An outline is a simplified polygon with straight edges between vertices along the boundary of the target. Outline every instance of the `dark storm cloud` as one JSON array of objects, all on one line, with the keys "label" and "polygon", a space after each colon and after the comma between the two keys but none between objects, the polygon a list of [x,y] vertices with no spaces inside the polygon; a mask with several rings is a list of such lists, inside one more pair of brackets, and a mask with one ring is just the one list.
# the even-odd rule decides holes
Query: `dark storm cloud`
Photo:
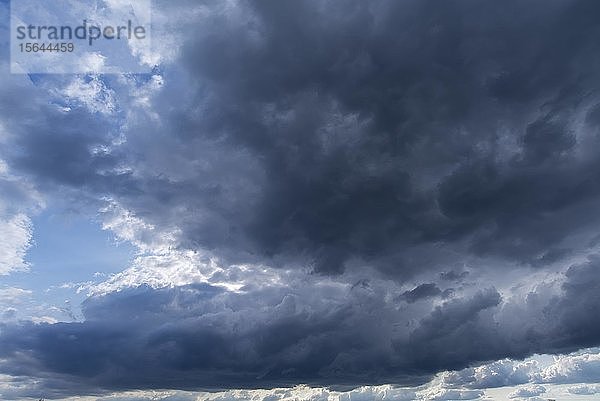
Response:
[{"label": "dark storm cloud", "polygon": [[[175,84],[157,104],[168,124],[167,134],[132,139],[131,144],[141,155],[163,145],[167,158],[191,167],[200,158],[208,167],[188,171],[186,177],[170,181],[167,165],[157,165],[156,171],[167,170],[164,180],[143,175],[136,184],[142,194],[115,194],[126,205],[160,226],[173,225],[182,231],[182,246],[214,249],[223,257],[287,260],[299,258],[321,272],[339,272],[350,259],[357,258],[401,277],[428,266],[429,262],[411,253],[415,246],[437,243],[451,247],[466,240],[474,254],[533,264],[567,255],[572,244],[562,244],[572,232],[595,222],[593,201],[598,195],[598,158],[576,154],[577,138],[574,131],[577,113],[584,109],[597,75],[590,62],[596,59],[595,24],[588,17],[595,5],[589,2],[545,3],[541,15],[535,4],[438,2],[369,3],[297,2],[293,4],[258,2],[238,4],[241,10],[233,16],[217,13],[201,23],[184,49],[182,62],[188,67],[190,89],[172,112],[167,106],[181,90]],[[597,145],[596,126],[587,126],[581,140]],[[70,180],[77,178],[44,165],[44,169]],[[81,175],[97,170],[94,165],[82,165]],[[141,172],[147,168],[144,158],[133,163]],[[162,205],[186,206],[175,211]]]},{"label": "dark storm cloud", "polygon": [[[316,384],[354,384],[358,382],[379,382],[389,375],[390,356],[385,352],[389,346],[370,336],[368,331],[375,326],[380,328],[382,338],[389,335],[390,326],[369,316],[369,309],[385,306],[379,296],[363,299],[366,303],[364,311],[356,299],[332,304],[300,299],[284,290],[267,290],[252,294],[236,295],[208,286],[187,286],[173,289],[155,290],[140,288],[89,300],[85,306],[86,322],[46,325],[4,326],[0,337],[2,357],[8,359],[1,369],[13,375],[58,376],[84,382],[92,388],[226,388],[278,386],[304,382]],[[424,380],[425,376],[408,376],[398,373],[397,379],[411,382]],[[362,326],[368,322],[372,328]]]},{"label": "dark storm cloud", "polygon": [[[470,365],[506,357],[521,358],[536,353],[564,353],[599,343],[600,332],[591,314],[600,307],[598,270],[600,260],[596,256],[586,263],[571,267],[564,276],[563,290],[540,303],[506,300],[493,288],[449,300],[435,307],[412,324],[406,324],[408,312],[386,299],[385,292],[359,288],[324,299],[310,287],[272,288],[245,294],[235,294],[207,285],[195,285],[159,290],[139,288],[89,299],[84,305],[85,323],[3,325],[0,336],[1,371],[17,376],[32,376],[77,383],[77,392],[86,387],[93,391],[138,388],[177,388],[181,389],[256,388],[308,383],[314,385],[352,385],[386,383],[421,383],[439,370],[464,368]],[[528,300],[543,296],[541,290],[530,292]],[[520,330],[514,330],[511,324],[519,324]],[[69,386],[65,386],[64,393],[70,393]]]},{"label": "dark storm cloud", "polygon": [[442,294],[442,291],[438,288],[436,284],[432,283],[425,283],[427,284],[422,284],[409,291],[405,292],[398,298],[407,301],[405,302],[412,303],[418,301],[419,299],[423,299],[436,296]]},{"label": "dark storm cloud", "polygon": [[439,275],[440,279],[447,281],[459,281],[467,277],[469,273],[468,271],[459,272],[455,271],[449,271],[447,272],[441,272]]},{"label": "dark storm cloud", "polygon": [[[34,177],[39,188],[46,190],[60,186],[69,186],[83,193],[91,190],[93,196],[116,189],[125,193],[134,191],[135,183],[127,180],[127,175],[106,174],[124,161],[117,160],[113,155],[97,150],[107,146],[120,135],[115,124],[116,116],[104,116],[99,113],[92,113],[84,107],[74,107],[67,112],[64,108],[68,104],[63,97],[48,95],[48,89],[41,83],[35,86],[36,76],[13,75],[10,79],[3,79],[0,95],[0,117],[3,130],[8,133],[10,141],[2,150],[2,157],[6,159],[15,172]],[[64,78],[57,78],[54,84],[65,83]]]},{"label": "dark storm cloud", "polygon": [[[302,2],[291,4],[261,1],[241,4],[247,18],[215,17],[219,30],[210,23],[197,29],[197,41],[189,43],[183,56],[191,75],[199,79],[198,90],[211,93],[200,114],[184,113],[185,126],[177,126],[178,135],[202,141],[215,137],[231,148],[243,148],[259,160],[265,175],[254,181],[261,190],[241,207],[250,218],[233,221],[231,237],[247,236],[248,251],[258,255],[305,254],[314,259],[316,271],[337,272],[354,256],[399,275],[427,266],[427,260],[412,261],[403,250],[423,243],[469,241],[473,253],[533,264],[559,259],[568,253],[561,244],[573,230],[583,228],[594,206],[580,203],[598,197],[597,159],[580,159],[573,154],[577,141],[572,128],[578,105],[590,95],[586,85],[597,83],[597,74],[585,64],[598,56],[596,42],[585,39],[598,29],[589,13],[597,6],[590,2],[544,3],[544,11],[538,10],[541,3],[443,2],[362,3]],[[186,238],[196,238],[213,227],[193,224],[185,227]],[[512,149],[502,149],[506,141]]]},{"label": "dark storm cloud", "polygon": [[97,112],[91,119],[80,107],[65,115],[42,109],[45,126],[57,127],[55,132],[42,132],[35,126],[20,128],[19,149],[12,163],[41,180],[87,189],[90,196],[112,198],[161,230],[180,233],[179,246],[212,250],[225,262],[266,262],[273,265],[310,264],[320,273],[339,273],[352,261],[371,265],[401,279],[428,268],[445,269],[442,264],[460,263],[468,254],[540,267],[560,260],[582,246],[571,238],[584,232],[588,240],[595,236],[600,164],[591,150],[598,145],[597,92],[598,26],[592,17],[599,5],[594,1],[506,2],[426,1],[394,2],[237,2],[234,8],[208,3],[208,13],[196,24],[187,27],[180,63],[184,71],[165,68],[166,86],[152,104],[161,124],[137,115],[124,131],[128,141],[104,153],[89,154],[92,146],[109,145],[119,127],[106,127]]}]

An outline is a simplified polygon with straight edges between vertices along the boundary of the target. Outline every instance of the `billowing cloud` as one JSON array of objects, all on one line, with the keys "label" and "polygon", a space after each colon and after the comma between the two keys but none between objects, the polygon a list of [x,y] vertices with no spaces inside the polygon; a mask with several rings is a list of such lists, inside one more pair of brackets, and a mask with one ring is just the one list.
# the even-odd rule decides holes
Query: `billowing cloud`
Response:
[{"label": "billowing cloud", "polygon": [[[302,275],[288,276],[287,281],[232,291],[220,286],[199,284],[170,288],[139,287],[93,296],[84,303],[84,321],[75,323],[5,325],[0,334],[2,370],[13,375],[61,377],[94,388],[116,389],[139,388],[251,388],[267,386],[277,387],[305,383],[313,385],[344,385],[402,383],[417,385],[428,381],[436,372],[455,369],[508,356],[521,358],[535,352],[552,353],[585,347],[589,341],[581,332],[590,332],[588,315],[574,313],[570,308],[585,292],[583,288],[570,292],[577,284],[593,290],[598,284],[585,275],[597,267],[597,259],[586,264],[569,269],[559,290],[543,305],[529,305],[503,297],[496,289],[476,290],[435,304],[434,300],[409,304],[396,300],[399,289],[386,280],[373,280],[361,286],[344,284],[345,277],[326,280],[317,275],[309,282]],[[518,365],[496,362],[473,371],[460,372],[445,381],[476,389],[536,381],[555,383],[588,380],[594,376],[597,354],[563,359],[542,371],[529,362]],[[529,317],[529,325],[516,332],[507,322],[516,311]],[[566,323],[576,329],[569,337],[564,328]],[[546,310],[544,318],[540,318],[538,307]],[[590,304],[588,310],[596,310],[600,305]]]},{"label": "billowing cloud", "polygon": [[466,386],[472,388],[490,388],[510,386],[525,384],[534,381],[533,376],[539,374],[541,370],[537,362],[533,360],[519,362],[508,359],[504,359],[498,361],[449,373],[444,376],[444,381],[451,385],[457,385]]},{"label": "billowing cloud", "polygon": [[[34,126],[18,128],[20,152],[11,161],[38,179],[86,190],[88,196],[112,199],[164,233],[177,233],[177,246],[189,249],[210,249],[227,262],[257,262],[277,265],[308,264],[321,273],[338,273],[355,264],[367,264],[395,277],[410,277],[427,268],[440,269],[472,259],[536,267],[563,260],[594,241],[597,158],[592,151],[597,141],[595,116],[596,97],[585,90],[596,82],[592,36],[596,25],[587,19],[596,4],[584,1],[544,3],[542,16],[537,3],[510,2],[500,7],[490,2],[473,5],[411,1],[397,4],[381,1],[368,4],[353,2],[342,7],[333,2],[304,2],[291,6],[264,2],[196,5],[197,23],[191,26],[179,15],[186,29],[178,62],[160,73],[165,84],[141,103],[129,96],[154,82],[94,78],[61,83],[70,111],[42,107],[43,125],[57,127],[50,136]],[[111,110],[110,121],[92,113],[102,104]],[[185,12],[186,3],[165,13]],[[549,21],[541,25],[530,24],[532,20]]]},{"label": "billowing cloud", "polygon": [[600,371],[600,354],[582,354],[557,358],[554,364],[542,371],[539,376],[541,381],[553,383],[592,383],[596,381]]}]

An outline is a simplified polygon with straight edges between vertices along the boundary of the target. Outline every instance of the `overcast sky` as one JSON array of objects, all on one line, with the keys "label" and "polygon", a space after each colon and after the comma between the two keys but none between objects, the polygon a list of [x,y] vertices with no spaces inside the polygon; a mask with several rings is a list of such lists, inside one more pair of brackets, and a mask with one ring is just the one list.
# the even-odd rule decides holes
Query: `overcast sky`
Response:
[{"label": "overcast sky", "polygon": [[[8,400],[47,399],[121,401],[232,401],[547,400],[600,400],[600,183],[600,2],[593,0],[313,0],[153,0],[152,5],[152,49],[129,49],[147,74],[10,74],[10,2],[0,0],[0,398]],[[97,7],[120,10],[126,0],[106,0]]]}]

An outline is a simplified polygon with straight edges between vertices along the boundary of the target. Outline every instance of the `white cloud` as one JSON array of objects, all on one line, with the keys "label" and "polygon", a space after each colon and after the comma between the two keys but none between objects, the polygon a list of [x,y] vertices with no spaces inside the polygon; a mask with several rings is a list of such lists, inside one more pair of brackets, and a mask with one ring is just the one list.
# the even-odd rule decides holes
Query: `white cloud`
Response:
[{"label": "white cloud", "polygon": [[392,386],[375,386],[373,387],[362,387],[349,392],[348,393],[340,394],[336,400],[343,401],[361,401],[382,400],[407,401],[416,399],[417,395],[414,389],[400,388]]},{"label": "white cloud", "polygon": [[26,252],[31,245],[32,239],[32,224],[30,218],[24,214],[21,213],[7,218],[0,218],[0,238],[3,238],[0,242],[0,275],[5,275],[11,272],[27,270],[29,266],[25,259]]},{"label": "white cloud", "polygon": [[9,305],[13,305],[21,302],[22,298],[32,294],[32,291],[19,288],[15,287],[5,287],[0,289],[0,304]]},{"label": "white cloud", "polygon": [[27,251],[32,244],[33,238],[32,234],[33,226],[29,215],[36,212],[44,206],[42,199],[35,189],[24,179],[14,176],[0,155],[0,276],[16,271],[25,271],[30,267],[25,258]]},{"label": "white cloud", "polygon": [[[98,112],[104,114],[112,114],[117,108],[114,91],[110,89],[102,82],[98,76],[93,76],[89,79],[79,76],[74,79],[60,92],[65,98],[79,103],[87,107],[89,111],[93,113]],[[103,59],[99,56],[93,57],[90,55],[87,62],[91,65],[90,69],[96,70],[102,67],[95,64],[101,63]]]},{"label": "white cloud", "polygon": [[554,363],[540,372],[537,376],[538,380],[545,383],[577,383],[588,382],[592,383],[597,381],[600,376],[600,353],[589,353],[585,352],[583,353],[556,357]]},{"label": "white cloud", "polygon": [[592,395],[600,393],[600,385],[592,385],[580,384],[582,385],[573,386],[568,388],[567,391],[572,394],[581,395]]},{"label": "white cloud", "polygon": [[480,390],[456,389],[451,389],[445,388],[441,386],[437,386],[428,389],[424,391],[419,394],[419,400],[428,401],[435,401],[458,400],[477,400],[484,396],[484,392]]},{"label": "white cloud", "polygon": [[599,394],[600,392],[600,384],[578,384],[580,385],[570,387],[566,390],[571,394],[584,395],[590,395]]},{"label": "white cloud", "polygon": [[519,388],[512,393],[513,398],[526,397],[535,397],[531,395],[546,386],[555,386],[563,384],[578,384],[565,390],[570,394],[583,395],[600,394],[600,384],[596,384],[600,377],[600,348],[591,348],[566,355],[550,357],[537,355],[521,361],[506,359],[489,363],[478,367],[443,373],[438,375],[445,387],[463,386],[474,389],[486,389],[504,387],[512,387],[522,385],[528,386]]},{"label": "white cloud", "polygon": [[124,208],[111,198],[104,198],[105,205],[100,209],[100,213],[103,219],[103,229],[112,231],[116,235],[119,240],[127,241],[134,245],[143,253],[155,253],[159,254],[167,252],[174,247],[176,243],[175,238],[176,233],[167,233],[159,232],[154,225],[147,223],[130,211]]},{"label": "white cloud", "polygon": [[32,318],[31,316],[31,321],[36,324],[44,324],[42,323],[53,324],[58,323],[58,321],[56,318],[49,316],[40,316],[42,317],[33,316]]},{"label": "white cloud", "polygon": [[509,394],[509,398],[526,398],[539,396],[547,391],[545,387],[540,385],[531,385],[533,386],[522,387]]},{"label": "white cloud", "polygon": [[98,295],[121,290],[125,288],[136,287],[142,285],[147,285],[153,288],[158,288],[180,286],[195,283],[207,282],[208,273],[211,269],[210,262],[201,261],[192,251],[181,252],[175,251],[169,251],[159,254],[152,254],[139,256],[133,261],[132,266],[125,270],[112,276],[102,283],[89,285],[90,295]]},{"label": "white cloud", "polygon": [[203,394],[198,396],[198,401],[321,401],[435,401],[458,400],[475,400],[481,398],[484,392],[480,391],[457,389],[444,389],[437,386],[417,392],[418,388],[405,388],[388,385],[380,386],[364,386],[345,392],[335,391],[322,388],[313,388],[306,386],[299,386],[288,389],[256,390],[233,390],[225,392],[212,394]]},{"label": "white cloud", "polygon": [[504,359],[473,368],[469,368],[459,371],[449,372],[445,375],[444,380],[449,383],[460,384],[464,385],[467,384],[472,388],[489,388],[524,384],[529,382],[533,372],[539,370],[538,362],[534,360],[528,360],[520,362],[508,359]]}]

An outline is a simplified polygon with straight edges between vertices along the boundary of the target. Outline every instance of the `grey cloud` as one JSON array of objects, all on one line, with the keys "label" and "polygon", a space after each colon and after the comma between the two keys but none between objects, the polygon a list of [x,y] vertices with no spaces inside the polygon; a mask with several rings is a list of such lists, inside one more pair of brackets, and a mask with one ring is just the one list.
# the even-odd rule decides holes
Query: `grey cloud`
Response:
[{"label": "grey cloud", "polygon": [[[237,3],[233,10],[214,3],[201,22],[189,28],[190,39],[184,43],[180,65],[164,67],[165,88],[151,103],[160,120],[160,129],[140,112],[126,128],[127,143],[110,145],[119,128],[81,106],[66,114],[43,105],[39,120],[22,127],[14,121],[20,151],[13,155],[12,163],[46,185],[51,183],[78,188],[87,201],[108,196],[163,231],[178,231],[180,247],[209,249],[227,262],[257,262],[275,265],[310,265],[320,273],[341,273],[350,263],[367,263],[392,276],[404,278],[472,256],[540,267],[565,259],[582,245],[573,239],[574,233],[595,237],[598,159],[586,151],[599,144],[594,116],[596,94],[587,89],[597,82],[593,36],[597,27],[589,18],[597,4],[589,1],[553,2],[488,2],[472,3],[424,1],[362,3],[304,2],[291,5],[260,1]],[[113,88],[120,103],[112,120],[124,118],[129,103],[118,81],[102,77]],[[28,112],[7,99],[3,103],[15,108],[5,119]],[[90,154],[90,147],[109,147],[111,152]],[[579,114],[589,114],[585,128],[577,124]]]},{"label": "grey cloud", "polygon": [[469,275],[469,271],[458,272],[453,270],[451,271],[446,272],[442,272],[438,275],[442,280],[451,281],[459,281],[465,278]]},{"label": "grey cloud", "polygon": [[[462,4],[444,5],[434,2],[405,2],[398,6],[386,2],[345,4],[304,2],[292,6],[260,2],[240,4],[246,17],[217,16],[219,30],[199,27],[197,41],[189,43],[183,60],[199,83],[191,103],[202,104],[202,114],[180,109],[173,116],[175,137],[200,144],[216,139],[226,147],[246,150],[258,172],[243,175],[248,187],[233,186],[237,172],[226,170],[216,191],[202,191],[196,207],[208,206],[211,217],[206,225],[193,219],[183,223],[184,238],[229,254],[227,242],[256,256],[301,256],[321,272],[340,272],[349,259],[359,258],[395,275],[410,275],[432,263],[421,255],[414,256],[410,249],[425,242],[430,253],[440,252],[430,244],[441,243],[453,250],[457,241],[469,241],[473,253],[539,265],[569,255],[562,243],[572,230],[585,226],[590,214],[580,202],[596,197],[598,188],[581,173],[595,170],[593,161],[573,159],[572,150],[577,141],[571,131],[571,113],[562,104],[580,99],[585,95],[571,88],[580,73],[568,69],[539,31],[531,31],[530,19],[510,21],[489,2],[458,14]],[[591,3],[560,6],[545,4],[545,18],[554,18],[555,30],[581,19],[580,30],[594,29],[584,15]],[[556,65],[545,67],[540,78],[528,45],[539,59],[556,61]],[[528,88],[512,84],[515,79],[535,77],[545,83]],[[540,10],[510,3],[503,5],[526,16]],[[516,150],[506,156],[501,153],[502,140],[515,142]],[[480,41],[463,33],[470,29],[481,29]],[[507,110],[518,107],[527,111],[512,119]],[[564,45],[561,50],[576,55],[581,47]],[[536,110],[550,102],[549,111],[536,118]],[[491,25],[485,29],[477,24],[481,19]],[[501,45],[489,47],[488,42],[503,41]],[[518,61],[515,55],[523,53],[526,61]],[[421,187],[426,180],[432,182],[427,189]],[[513,94],[521,88],[527,95]],[[227,204],[227,211],[214,205]],[[408,21],[427,21],[419,25]]]},{"label": "grey cloud", "polygon": [[[544,17],[554,22],[552,31],[530,26],[531,17],[540,10],[508,2],[501,13],[491,2],[466,6],[459,3],[408,2],[396,6],[385,2],[344,4],[303,2],[293,6],[258,2],[241,6],[248,18],[219,16],[220,31],[198,28],[198,41],[190,43],[186,55],[190,74],[199,78],[198,90],[212,93],[200,116],[176,115],[189,120],[178,133],[200,139],[216,137],[230,146],[245,148],[260,161],[266,177],[259,196],[247,212],[254,217],[249,221],[237,220],[234,236],[249,234],[248,251],[261,255],[304,253],[315,259],[316,271],[339,272],[349,259],[358,257],[396,274],[410,274],[416,263],[421,269],[428,264],[425,260],[410,261],[410,251],[399,251],[421,243],[470,241],[474,253],[528,263],[550,262],[568,254],[561,243],[573,229],[585,226],[581,201],[596,197],[598,187],[581,176],[584,171],[595,170],[593,161],[574,159],[572,149],[578,144],[570,126],[575,111],[565,109],[565,104],[582,102],[586,94],[576,86],[586,73],[570,69],[564,59],[590,57],[577,39],[596,28],[585,14],[595,5],[586,1],[571,4],[545,3]],[[502,141],[513,141],[516,149],[508,154],[501,154]],[[522,14],[522,19],[508,20],[507,8]],[[423,177],[439,184],[421,190]],[[563,27],[571,34],[566,37],[555,37]],[[200,227],[187,233],[187,238],[196,238]],[[516,118],[510,114],[515,107],[523,110]],[[573,32],[573,23],[579,23],[579,32]],[[467,36],[469,28],[480,34]]]},{"label": "grey cloud", "polygon": [[[0,335],[2,371],[15,376],[31,376],[73,380],[83,387],[107,389],[156,388],[201,389],[278,387],[303,383],[333,386],[357,386],[361,384],[405,383],[413,385],[424,383],[438,371],[458,369],[506,357],[523,358],[534,353],[555,353],[572,351],[598,341],[586,310],[595,310],[600,306],[591,302],[577,314],[572,308],[574,298],[595,288],[598,279],[573,292],[571,288],[584,283],[588,273],[596,268],[596,260],[585,265],[571,268],[565,276],[564,293],[555,295],[540,305],[504,300],[495,289],[482,290],[469,296],[455,297],[434,308],[410,325],[410,316],[424,315],[419,303],[409,304],[414,310],[401,308],[374,283],[375,289],[358,287],[324,297],[307,286],[296,286],[294,291],[284,288],[267,288],[249,293],[234,294],[208,285],[195,285],[158,290],[141,287],[90,299],[84,305],[85,321],[81,323],[35,324],[4,324]],[[550,371],[567,372],[564,368],[535,373],[527,367],[508,369],[502,382],[476,381],[466,371],[447,382],[477,387],[520,383],[535,377],[553,383],[594,378],[597,359],[583,357],[564,362],[574,370],[567,378],[550,378]],[[511,324],[523,325],[514,309],[521,309],[530,324],[519,331],[513,330]]]},{"label": "grey cloud", "polygon": [[[46,325],[4,326],[2,332],[3,356],[10,361],[1,368],[13,375],[57,374],[71,377],[92,387],[118,388],[234,388],[290,385],[300,381],[316,384],[342,384],[353,385],[358,382],[380,382],[391,373],[385,343],[379,342],[391,335],[389,325],[369,316],[371,309],[384,307],[383,313],[393,313],[378,296],[364,299],[366,310],[356,301],[319,305],[315,300],[299,304],[295,296],[283,292],[237,295],[222,292],[208,286],[190,286],[156,291],[145,289],[131,290],[88,301],[85,308],[86,321],[81,323]],[[406,376],[397,372],[399,381],[425,381],[427,376]],[[380,339],[370,337],[366,323],[380,328]]]},{"label": "grey cloud", "polygon": [[[492,315],[484,312],[492,310],[501,303],[501,295],[494,289],[489,289],[478,293],[469,299],[452,299],[441,306],[437,306],[429,315],[424,317],[417,328],[410,335],[408,344],[398,343],[394,344],[396,350],[402,350],[408,346],[406,350],[414,359],[414,368],[427,370],[429,366],[443,365],[448,369],[460,369],[465,357],[483,360],[497,359],[499,353],[506,352],[507,348],[500,351],[499,345],[487,340],[482,343],[482,338],[486,336],[496,337]],[[448,352],[449,347],[459,348],[462,353]]]},{"label": "grey cloud", "polygon": [[600,257],[596,256],[591,258],[589,262],[571,267],[566,273],[567,281],[562,285],[565,295],[547,309],[547,313],[551,313],[556,320],[553,336],[546,339],[549,343],[558,348],[566,347],[568,350],[572,341],[588,346],[595,346],[600,335],[600,326],[592,319],[584,317],[589,316],[589,312],[600,307],[600,278],[597,272],[600,261]]},{"label": "grey cloud", "polygon": [[425,284],[422,284],[409,291],[404,292],[399,298],[409,303],[415,302],[421,299],[424,299],[440,295],[443,292],[433,283],[429,283]]}]

